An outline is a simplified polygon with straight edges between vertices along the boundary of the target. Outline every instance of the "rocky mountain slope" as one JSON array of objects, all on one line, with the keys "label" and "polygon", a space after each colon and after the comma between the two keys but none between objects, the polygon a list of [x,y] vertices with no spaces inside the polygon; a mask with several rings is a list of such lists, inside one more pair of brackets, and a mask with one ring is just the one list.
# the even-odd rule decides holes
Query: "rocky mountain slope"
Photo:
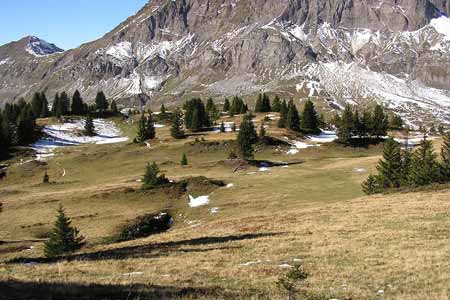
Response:
[{"label": "rocky mountain slope", "polygon": [[445,0],[236,0],[154,0],[101,39],[64,52],[52,45],[39,47],[44,51],[30,51],[30,38],[0,47],[0,101],[9,101],[37,90],[46,90],[49,95],[63,89],[71,92],[78,88],[88,100],[101,88],[109,97],[139,101],[176,102],[192,95],[224,96],[238,94],[251,96],[260,91],[276,92],[297,99],[310,97],[328,104],[328,109],[337,109],[346,102],[362,104],[372,101],[382,102],[411,120],[416,120],[419,113],[424,121],[436,118],[446,121],[450,107],[450,20],[444,14],[449,13],[450,2]]}]

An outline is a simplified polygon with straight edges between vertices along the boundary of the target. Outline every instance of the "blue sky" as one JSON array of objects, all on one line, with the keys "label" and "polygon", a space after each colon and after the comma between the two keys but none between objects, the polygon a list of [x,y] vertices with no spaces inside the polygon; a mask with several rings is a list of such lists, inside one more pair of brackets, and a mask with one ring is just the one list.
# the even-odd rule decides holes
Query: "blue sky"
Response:
[{"label": "blue sky", "polygon": [[17,40],[30,35],[37,36],[66,50],[76,47],[85,42],[91,41],[102,36],[137,11],[146,4],[148,0],[0,0],[0,45]]}]

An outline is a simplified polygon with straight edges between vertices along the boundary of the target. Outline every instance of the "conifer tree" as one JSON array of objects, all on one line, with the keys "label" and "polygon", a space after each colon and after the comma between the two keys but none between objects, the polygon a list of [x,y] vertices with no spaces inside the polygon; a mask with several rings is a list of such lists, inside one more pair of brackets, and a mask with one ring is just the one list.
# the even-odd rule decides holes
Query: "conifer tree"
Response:
[{"label": "conifer tree", "polygon": [[254,110],[257,113],[261,113],[263,110],[263,96],[262,94],[258,94],[258,98],[257,98]]},{"label": "conifer tree", "polygon": [[37,92],[35,93],[34,94],[31,103],[33,115],[37,118],[39,118],[41,115],[42,105],[42,101],[41,94]]},{"label": "conifer tree", "polygon": [[36,123],[34,114],[33,113],[31,105],[26,104],[22,109],[18,118],[17,125],[17,133],[18,143],[21,145],[25,145],[30,143],[33,141],[35,134]]},{"label": "conifer tree", "polygon": [[372,116],[369,110],[364,110],[361,119],[361,124],[363,131],[363,135],[364,137],[371,136],[371,134],[373,131],[373,123]]},{"label": "conifer tree", "polygon": [[357,108],[354,112],[353,117],[353,130],[352,135],[355,135],[361,138],[365,137],[366,133],[366,131],[363,123],[361,117],[360,119],[359,111]]},{"label": "conifer tree", "polygon": [[276,95],[273,101],[272,106],[272,111],[275,112],[280,112],[281,108],[281,101],[278,95]]},{"label": "conifer tree", "polygon": [[183,129],[182,114],[180,110],[178,108],[174,113],[172,119],[171,136],[176,139],[181,139],[185,137],[185,134]]},{"label": "conifer tree", "polygon": [[257,141],[257,135],[252,121],[250,115],[245,115],[242,120],[239,133],[237,138],[237,142],[240,155],[244,159],[249,159],[253,157],[254,150],[253,146]]},{"label": "conifer tree", "polygon": [[262,112],[270,112],[272,110],[271,107],[270,99],[268,95],[264,93],[262,99]]},{"label": "conifer tree", "polygon": [[400,187],[404,175],[402,172],[402,161],[401,150],[399,144],[390,136],[384,143],[383,155],[383,159],[379,161],[377,168],[382,185],[385,188],[396,188]]},{"label": "conifer tree", "polygon": [[188,165],[188,161],[187,157],[185,153],[183,153],[181,161],[181,166],[186,166]]},{"label": "conifer tree", "polygon": [[293,101],[294,100],[290,100],[288,106],[288,111],[286,119],[286,128],[298,132],[300,131],[300,119],[298,111]]},{"label": "conifer tree", "polygon": [[101,112],[106,111],[108,108],[109,104],[103,91],[99,91],[96,96],[95,101],[95,103],[96,109],[100,111]]},{"label": "conifer tree", "polygon": [[85,121],[84,132],[85,135],[88,136],[94,136],[95,134],[95,128],[92,116],[89,114],[88,114]]},{"label": "conifer tree", "polygon": [[236,132],[237,130],[236,124],[234,123],[233,122],[232,126],[231,130],[232,128],[232,132]]},{"label": "conifer tree", "polygon": [[342,118],[339,119],[339,122],[337,130],[338,141],[343,144],[348,145],[351,143],[352,136],[353,130],[354,132],[353,120],[353,116],[352,109],[350,105],[346,105],[346,106],[343,113]]},{"label": "conifer tree", "polygon": [[382,106],[377,104],[374,109],[372,123],[372,133],[371,135],[377,137],[375,138],[379,138],[386,135],[387,134],[388,124],[388,119],[382,107]]},{"label": "conifer tree", "polygon": [[60,98],[59,93],[56,93],[54,99],[52,106],[52,116],[57,117],[55,118],[59,118],[62,116],[62,112]]},{"label": "conifer tree", "polygon": [[164,104],[162,104],[161,103],[160,112],[162,115],[166,114],[166,109]]},{"label": "conifer tree", "polygon": [[409,178],[412,184],[419,186],[428,185],[432,183],[437,182],[439,178],[439,173],[438,164],[436,160],[436,155],[434,152],[432,143],[424,138],[424,139],[419,147],[414,151],[412,159],[411,171],[409,175]]},{"label": "conifer tree", "polygon": [[319,134],[320,130],[318,125],[319,123],[316,110],[315,109],[313,102],[309,100],[307,100],[305,104],[301,119],[301,127],[302,131],[308,134]]},{"label": "conifer tree", "polygon": [[138,122],[137,129],[137,135],[135,139],[137,143],[143,143],[148,140],[153,139],[155,138],[156,134],[154,124],[154,122],[151,116],[147,117],[143,114],[142,113],[141,117]]},{"label": "conifer tree", "polygon": [[389,127],[392,129],[396,130],[400,130],[403,128],[404,124],[403,120],[402,119],[399,115],[394,114],[390,116],[389,123]]},{"label": "conifer tree", "polygon": [[225,131],[226,131],[224,122],[222,122],[220,126],[220,131],[221,133],[225,133]]},{"label": "conifer tree", "polygon": [[76,90],[73,95],[72,98],[71,109],[71,113],[74,115],[80,116],[84,114],[84,104],[79,91],[77,90]]},{"label": "conifer tree", "polygon": [[70,108],[70,100],[66,92],[64,90],[60,95],[60,107],[61,115],[68,115]]},{"label": "conifer tree", "polygon": [[207,102],[206,109],[206,111],[211,121],[215,121],[219,118],[220,114],[212,98],[209,98]]},{"label": "conifer tree", "polygon": [[143,188],[145,189],[152,188],[163,185],[168,183],[168,181],[164,175],[160,175],[160,170],[156,163],[154,161],[152,164],[148,163],[147,168],[146,166],[146,171],[142,180]]},{"label": "conifer tree", "polygon": [[210,118],[207,113],[204,105],[200,98],[195,98],[186,102],[184,106],[186,111],[185,114],[185,124],[186,128],[194,132],[197,132],[206,127],[211,126]]},{"label": "conifer tree", "polygon": [[50,114],[48,106],[48,101],[46,96],[45,93],[42,92],[40,97],[42,105],[40,113],[40,118],[45,118],[49,117]]},{"label": "conifer tree", "polygon": [[443,142],[441,150],[441,160],[442,160],[440,168],[440,174],[442,182],[447,183],[445,182],[450,182],[450,133],[448,133],[443,136]]},{"label": "conifer tree", "polygon": [[288,108],[285,100],[282,101],[280,108],[280,118],[277,125],[280,128],[286,128],[286,123],[288,111]]},{"label": "conifer tree", "polygon": [[378,193],[381,193],[383,190],[380,178],[379,177],[374,175],[370,175],[362,184],[362,190],[365,194],[370,195]]},{"label": "conifer tree", "polygon": [[115,100],[112,100],[110,107],[111,111],[113,115],[117,115],[119,112],[117,106],[117,104]]},{"label": "conifer tree", "polygon": [[70,253],[82,247],[84,238],[79,235],[79,230],[71,225],[71,221],[66,215],[64,210],[62,206],[60,206],[57,212],[58,212],[57,220],[55,222],[53,230],[48,241],[45,242],[45,246],[44,251],[46,257],[55,257]]},{"label": "conifer tree", "polygon": [[223,107],[223,112],[228,112],[230,109],[230,103],[228,99],[229,98],[225,98],[224,104]]}]

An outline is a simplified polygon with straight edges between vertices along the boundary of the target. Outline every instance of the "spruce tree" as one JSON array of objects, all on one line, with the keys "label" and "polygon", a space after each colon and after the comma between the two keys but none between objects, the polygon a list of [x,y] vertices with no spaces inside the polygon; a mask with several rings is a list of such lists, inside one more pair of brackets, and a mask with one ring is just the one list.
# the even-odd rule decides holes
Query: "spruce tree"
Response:
[{"label": "spruce tree", "polygon": [[54,97],[54,100],[52,106],[52,116],[58,118],[60,118],[62,115],[61,103],[59,93],[56,93]]},{"label": "spruce tree", "polygon": [[320,133],[318,117],[313,102],[309,100],[307,100],[305,104],[301,119],[301,127],[302,131],[308,134],[318,134]]},{"label": "spruce tree", "polygon": [[181,139],[185,137],[185,134],[183,129],[182,114],[180,110],[178,108],[174,113],[172,119],[171,136],[176,139]]},{"label": "spruce tree", "polygon": [[162,115],[166,114],[166,109],[164,104],[162,104],[161,103],[160,112]]},{"label": "spruce tree", "polygon": [[70,111],[70,100],[66,92],[64,90],[60,95],[60,105],[61,115],[68,115],[69,111]]},{"label": "spruce tree", "polygon": [[84,104],[79,91],[77,89],[72,96],[71,111],[72,115],[75,115],[80,116],[84,114]]},{"label": "spruce tree", "polygon": [[286,119],[286,128],[294,131],[299,132],[300,130],[300,119],[298,111],[293,101],[294,100],[290,100],[288,106],[288,111]]},{"label": "spruce tree", "polygon": [[48,106],[48,101],[46,96],[45,93],[42,92],[40,98],[41,96],[41,101],[42,105],[40,113],[40,118],[45,118],[49,117],[50,114]]},{"label": "spruce tree", "polygon": [[137,143],[143,143],[148,140],[153,139],[157,136],[156,135],[153,118],[151,116],[147,117],[142,113],[141,117],[138,122],[137,129],[137,135],[135,139]]},{"label": "spruce tree", "polygon": [[387,134],[388,124],[388,119],[385,113],[384,112],[383,107],[377,104],[374,109],[373,115],[372,118],[372,131],[371,135],[377,137],[375,138],[379,138],[386,135]]},{"label": "spruce tree", "polygon": [[220,116],[220,114],[212,98],[209,98],[207,102],[206,109],[206,111],[211,121],[216,121]]},{"label": "spruce tree", "polygon": [[377,168],[382,185],[385,188],[399,188],[402,182],[404,174],[402,172],[402,161],[401,150],[399,144],[390,136],[384,143],[383,155],[383,159],[379,161]]},{"label": "spruce tree", "polygon": [[257,135],[251,118],[249,115],[245,115],[242,120],[239,133],[237,138],[237,142],[240,155],[244,159],[248,159],[253,158],[253,154],[254,150],[253,146],[257,141]]},{"label": "spruce tree", "polygon": [[229,98],[225,98],[224,104],[223,107],[223,112],[228,112],[230,109],[230,103],[228,99]]},{"label": "spruce tree", "polygon": [[22,145],[26,145],[34,141],[35,134],[36,122],[34,114],[31,105],[27,104],[21,109],[17,122],[17,132],[18,144]]},{"label": "spruce tree", "polygon": [[354,130],[353,118],[353,114],[352,109],[350,105],[346,105],[346,106],[343,113],[342,118],[339,118],[339,123],[337,126],[337,130],[338,142],[343,143],[341,144],[349,145],[351,142],[352,138],[352,134]]},{"label": "spruce tree", "polygon": [[222,122],[220,126],[220,131],[221,133],[225,133],[225,131],[226,131],[224,122]]},{"label": "spruce tree", "polygon": [[186,166],[188,165],[188,161],[187,157],[185,153],[183,153],[181,161],[181,166]]},{"label": "spruce tree", "polygon": [[450,182],[450,133],[448,133],[443,136],[443,142],[441,150],[441,159],[442,161],[440,167],[440,175],[442,182],[447,183],[445,182]]},{"label": "spruce tree", "polygon": [[281,108],[281,101],[278,95],[276,95],[273,101],[272,106],[272,111],[275,112],[280,112]]},{"label": "spruce tree", "polygon": [[153,119],[151,113],[146,119],[146,124],[145,128],[146,132],[146,138],[149,139],[154,139],[156,136],[155,123]]},{"label": "spruce tree", "polygon": [[35,93],[34,94],[31,103],[33,115],[37,118],[39,118],[41,115],[42,105],[42,101],[41,94],[37,92]]},{"label": "spruce tree", "polygon": [[259,113],[263,112],[263,96],[262,94],[258,94],[258,97],[256,101],[255,107],[254,109],[255,113]]},{"label": "spruce tree", "polygon": [[163,185],[168,183],[168,181],[164,175],[160,175],[159,176],[160,172],[159,168],[155,162],[151,163],[148,163],[147,168],[146,166],[146,171],[142,180],[142,185],[144,189],[152,188]]},{"label": "spruce tree", "polygon": [[117,106],[117,104],[115,100],[112,100],[110,107],[111,111],[113,115],[117,115],[119,112]]},{"label": "spruce tree", "polygon": [[259,141],[262,143],[264,143],[266,139],[266,131],[264,123],[261,123],[261,125],[259,131]]},{"label": "spruce tree", "polygon": [[95,134],[95,128],[92,116],[89,114],[88,114],[85,121],[84,132],[85,135],[88,136],[94,136]]},{"label": "spruce tree", "polygon": [[95,103],[96,109],[100,111],[101,112],[106,111],[108,108],[109,104],[103,91],[99,91],[96,96],[95,101]]},{"label": "spruce tree", "polygon": [[429,185],[430,184],[438,181],[439,177],[439,171],[438,164],[436,160],[436,154],[434,153],[432,141],[427,141],[425,137],[421,144],[414,152],[412,158],[411,171],[409,176],[411,183],[417,186]]},{"label": "spruce tree", "polygon": [[262,99],[262,112],[270,112],[272,110],[271,107],[270,99],[268,95],[264,93]]},{"label": "spruce tree", "polygon": [[362,184],[362,190],[365,194],[370,195],[378,193],[381,193],[383,190],[380,178],[379,177],[374,175],[370,175]]},{"label": "spruce tree", "polygon": [[64,210],[61,205],[58,210],[58,215],[54,225],[53,231],[51,232],[49,240],[45,242],[45,246],[44,251],[46,257],[55,257],[70,253],[82,247],[84,238],[79,235],[79,230],[71,225],[71,221],[66,215]]},{"label": "spruce tree", "polygon": [[288,111],[288,108],[285,100],[284,99],[280,106],[280,118],[277,125],[280,128],[286,128],[286,123]]}]

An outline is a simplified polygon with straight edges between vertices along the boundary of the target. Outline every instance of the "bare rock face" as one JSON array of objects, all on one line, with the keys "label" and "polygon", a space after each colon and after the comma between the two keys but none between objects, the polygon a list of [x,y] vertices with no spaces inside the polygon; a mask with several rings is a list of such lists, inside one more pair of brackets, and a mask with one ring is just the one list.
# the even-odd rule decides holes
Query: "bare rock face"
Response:
[{"label": "bare rock face", "polygon": [[[156,0],[150,2],[137,13],[100,39],[65,52],[53,45],[42,42],[36,51],[29,51],[30,38],[0,47],[0,101],[10,101],[38,90],[46,90],[50,97],[56,92],[63,90],[71,92],[78,88],[87,100],[93,99],[97,90],[104,90],[108,97],[131,100],[135,103],[150,101],[179,102],[184,98],[194,95],[226,96],[235,94],[252,95],[262,90],[283,93],[290,97],[304,97],[318,94],[332,102],[354,100],[355,92],[344,92],[348,87],[337,88],[337,82],[325,86],[324,82],[331,83],[333,75],[326,71],[330,64],[357,72],[368,69],[374,77],[385,73],[398,79],[407,91],[410,84],[439,90],[439,105],[445,113],[443,102],[450,101],[445,90],[450,90],[450,34],[445,28],[450,25],[450,20],[442,15],[449,14],[449,0],[231,0]],[[391,103],[395,97],[386,92],[375,91],[368,78],[367,82],[357,84],[359,93]],[[433,102],[424,94],[419,96],[404,92],[405,103],[424,102],[423,109],[433,110]],[[320,91],[302,87],[320,86]]]}]

